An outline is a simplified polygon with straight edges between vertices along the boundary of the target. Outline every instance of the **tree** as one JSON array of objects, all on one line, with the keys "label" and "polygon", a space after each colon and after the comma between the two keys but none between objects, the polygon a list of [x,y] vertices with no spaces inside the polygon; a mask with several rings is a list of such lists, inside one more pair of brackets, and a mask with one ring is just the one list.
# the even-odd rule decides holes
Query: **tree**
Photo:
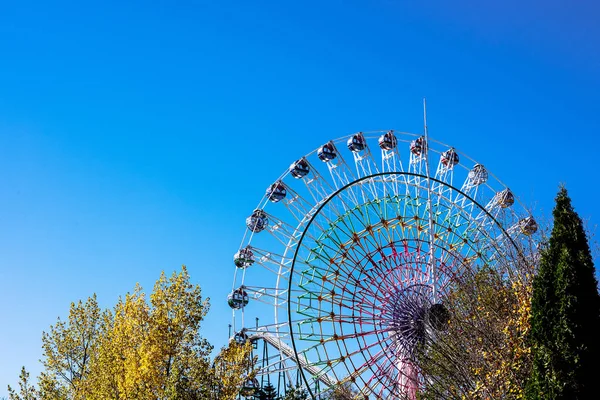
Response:
[{"label": "tree", "polygon": [[37,391],[34,386],[30,384],[29,378],[30,374],[23,366],[19,378],[19,393],[16,392],[8,385],[9,400],[36,400],[39,395]]},{"label": "tree", "polygon": [[450,289],[444,301],[451,314],[446,330],[429,336],[417,354],[417,361],[425,380],[425,387],[418,395],[418,399],[523,399],[524,387],[529,377],[531,365],[530,351],[527,341],[531,292],[530,285],[533,257],[519,259],[518,273],[509,280],[503,278],[498,272],[484,268],[456,280],[455,286]]},{"label": "tree", "polygon": [[597,381],[596,364],[600,356],[600,347],[597,340],[600,335],[600,301],[591,253],[582,221],[573,208],[566,189],[562,187],[558,194],[553,212],[554,224],[547,248],[542,251],[539,270],[533,282],[533,294],[531,310],[531,341],[533,356],[533,366],[531,380],[528,386],[528,399],[597,399],[596,379]]},{"label": "tree", "polygon": [[243,381],[253,373],[250,357],[252,347],[250,343],[243,346],[229,346],[221,351],[216,368],[208,357],[213,348],[200,334],[201,323],[209,309],[208,299],[202,299],[200,286],[190,284],[187,270],[184,265],[180,271],[168,278],[162,273],[148,298],[139,285],[109,310],[101,311],[94,295],[85,302],[72,303],[68,320],[56,322],[47,333],[43,333],[43,371],[38,378],[38,390],[34,389],[25,370],[21,372],[20,394],[10,389],[11,400],[28,400],[38,398],[52,400],[103,400],[107,399],[166,400],[233,399],[239,391]]},{"label": "tree", "polygon": [[98,331],[100,319],[100,313],[95,294],[84,302],[71,303],[69,315],[67,321],[58,320],[56,324],[50,327],[50,331],[42,334],[43,357],[42,362],[46,372],[41,376],[42,386],[42,393],[44,397],[76,399],[84,398],[84,387],[89,370],[91,357],[94,353],[98,337]]},{"label": "tree", "polygon": [[260,394],[258,397],[259,400],[276,400],[278,396],[278,394],[276,388],[269,382],[264,386],[262,388]]},{"label": "tree", "polygon": [[209,354],[212,348],[199,332],[202,321],[208,310],[208,300],[202,300],[200,286],[190,284],[187,270],[184,266],[180,273],[175,273],[168,279],[163,272],[155,285],[149,303],[140,286],[136,286],[135,291],[119,301],[112,312],[105,312],[101,326],[101,336],[90,369],[88,399],[124,398],[149,399],[188,398],[207,396],[211,386],[207,384],[210,365]]},{"label": "tree", "polygon": [[303,388],[299,385],[295,386],[290,385],[286,388],[286,392],[284,397],[283,400],[309,400],[309,395],[306,389]]},{"label": "tree", "polygon": [[213,391],[214,399],[231,400],[236,399],[238,394],[243,386],[250,383],[256,389],[258,389],[258,384],[255,380],[255,371],[254,367],[256,359],[252,359],[252,344],[249,340],[242,344],[238,344],[232,340],[227,347],[223,348],[215,358],[213,368]]},{"label": "tree", "polygon": [[345,382],[336,385],[330,390],[325,394],[321,396],[321,399],[326,400],[351,400],[355,399],[358,395],[358,393],[350,382]]}]

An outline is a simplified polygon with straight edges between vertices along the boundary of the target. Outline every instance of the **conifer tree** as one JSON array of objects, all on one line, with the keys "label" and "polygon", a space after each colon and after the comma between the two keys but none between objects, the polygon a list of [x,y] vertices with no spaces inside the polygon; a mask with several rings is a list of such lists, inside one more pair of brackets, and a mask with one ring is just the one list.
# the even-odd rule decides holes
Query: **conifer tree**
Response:
[{"label": "conifer tree", "polygon": [[582,221],[573,208],[566,190],[563,186],[556,197],[556,204],[553,212],[554,224],[547,248],[542,251],[539,270],[534,280],[531,315],[531,341],[533,356],[532,376],[528,386],[528,398],[549,400],[556,399],[582,400],[598,398],[596,365],[600,357],[600,301],[592,258]]},{"label": "conifer tree", "polygon": [[269,382],[263,387],[259,396],[259,400],[276,400],[278,396],[277,395],[277,391],[275,387]]}]

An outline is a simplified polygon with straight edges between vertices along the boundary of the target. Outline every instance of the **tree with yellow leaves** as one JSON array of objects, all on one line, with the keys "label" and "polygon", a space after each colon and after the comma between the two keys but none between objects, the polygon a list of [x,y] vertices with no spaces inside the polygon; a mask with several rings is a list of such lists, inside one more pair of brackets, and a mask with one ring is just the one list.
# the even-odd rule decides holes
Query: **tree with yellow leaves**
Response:
[{"label": "tree with yellow leaves", "polygon": [[36,400],[39,396],[39,394],[35,387],[31,384],[29,378],[30,375],[23,366],[19,378],[19,391],[17,392],[8,385],[9,400]]},{"label": "tree with yellow leaves", "polygon": [[232,400],[236,399],[240,389],[245,386],[257,389],[255,379],[255,369],[254,367],[256,360],[252,358],[252,344],[250,340],[246,341],[245,344],[239,344],[232,340],[227,347],[223,348],[217,357],[215,357],[213,368],[213,390],[212,392],[214,400]]},{"label": "tree with yellow leaves", "polygon": [[149,302],[139,285],[135,288],[134,292],[119,301],[112,312],[106,314],[103,320],[96,354],[92,361],[87,399],[123,398],[152,399],[167,399],[187,394],[200,395],[210,389],[203,383],[207,380],[205,376],[210,367],[209,355],[212,348],[199,334],[200,325],[208,309],[208,301],[202,300],[200,288],[189,283],[189,276],[184,266],[180,273],[167,278],[163,273],[155,285]]},{"label": "tree with yellow leaves", "polygon": [[521,274],[508,280],[491,270],[483,268],[470,276],[463,277],[451,291],[445,301],[451,314],[447,330],[429,338],[419,356],[419,361],[425,381],[424,390],[417,396],[421,399],[523,399],[526,384],[531,368],[531,353],[527,341],[529,330],[529,316],[531,301],[531,284],[533,264],[522,266]]},{"label": "tree with yellow leaves", "polygon": [[28,373],[23,369],[21,376],[21,396],[10,388],[11,400],[51,399],[56,400],[100,400],[113,399],[158,400],[235,399],[245,379],[252,379],[251,344],[241,346],[233,344],[222,350],[213,366],[209,357],[212,347],[200,334],[201,323],[209,309],[208,299],[202,299],[200,287],[189,282],[189,275],[185,267],[168,278],[162,273],[148,298],[139,285],[116,304],[112,310],[100,311],[95,295],[84,302],[72,303],[68,320],[64,322],[60,320],[43,335],[44,356],[42,362],[45,369],[38,379],[38,390],[30,386]]},{"label": "tree with yellow leaves", "polygon": [[90,368],[91,358],[95,355],[97,340],[99,334],[100,312],[95,295],[82,302],[72,303],[67,321],[58,320],[57,324],[50,327],[50,331],[42,334],[43,357],[42,362],[45,370],[40,377],[40,390],[42,398],[73,399],[84,398],[84,388]]}]

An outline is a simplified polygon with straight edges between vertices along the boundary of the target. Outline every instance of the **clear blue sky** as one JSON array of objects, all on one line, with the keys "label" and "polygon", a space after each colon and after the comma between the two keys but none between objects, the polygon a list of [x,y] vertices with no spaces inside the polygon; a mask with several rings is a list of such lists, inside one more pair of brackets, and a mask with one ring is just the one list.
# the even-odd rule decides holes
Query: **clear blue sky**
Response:
[{"label": "clear blue sky", "polygon": [[458,1],[230,1],[41,2],[23,0],[0,3],[0,397],[6,394],[6,384],[15,384],[22,364],[38,375],[42,331],[68,312],[69,303],[96,293],[102,306],[110,306],[139,281],[149,291],[162,270],[170,272],[187,263],[193,280],[213,302],[202,332],[217,347],[226,341],[230,312],[225,300],[233,279],[232,255],[240,242],[245,219],[271,182],[294,160],[328,140],[360,130],[387,129],[422,132],[421,98],[427,96],[430,134],[482,162],[538,212],[549,212],[560,181],[566,183],[578,212],[593,226],[598,222],[598,157],[600,122],[600,12],[595,2],[521,1],[490,2]]}]

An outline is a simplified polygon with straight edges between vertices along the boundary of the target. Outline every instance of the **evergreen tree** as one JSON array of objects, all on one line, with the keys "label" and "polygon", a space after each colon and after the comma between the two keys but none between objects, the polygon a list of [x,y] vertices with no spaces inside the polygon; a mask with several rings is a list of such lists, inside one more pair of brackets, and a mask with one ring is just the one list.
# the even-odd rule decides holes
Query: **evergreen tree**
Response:
[{"label": "evergreen tree", "polygon": [[278,396],[277,395],[277,391],[275,387],[269,382],[262,388],[258,397],[259,400],[276,400]]},{"label": "evergreen tree", "polygon": [[556,198],[556,205],[553,212],[554,224],[548,245],[541,253],[539,271],[534,279],[531,315],[531,341],[534,365],[528,388],[528,398],[549,400],[556,399],[584,400],[598,398],[596,364],[600,358],[600,347],[597,342],[600,337],[600,296],[597,289],[597,281],[594,274],[594,266],[582,221],[572,207],[570,199],[565,188],[561,188]]}]

